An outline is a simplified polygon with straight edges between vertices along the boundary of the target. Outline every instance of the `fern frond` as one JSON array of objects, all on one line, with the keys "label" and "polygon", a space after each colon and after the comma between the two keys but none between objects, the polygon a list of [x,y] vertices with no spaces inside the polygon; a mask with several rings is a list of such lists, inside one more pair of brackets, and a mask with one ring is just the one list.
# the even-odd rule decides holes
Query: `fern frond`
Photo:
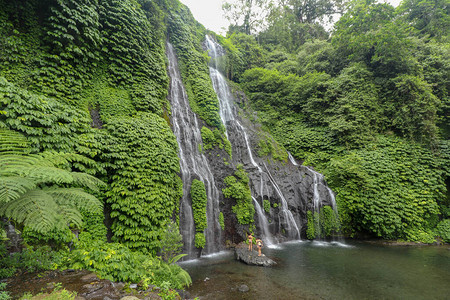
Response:
[{"label": "fern frond", "polygon": [[44,233],[49,231],[54,228],[59,224],[58,219],[58,207],[51,195],[39,189],[36,189],[29,191],[16,200],[5,203],[0,203],[0,215],[9,218],[11,218],[20,223],[38,232]]},{"label": "fern frond", "polygon": [[28,191],[32,190],[32,189],[36,188],[36,184],[33,181],[26,178],[20,177],[9,176],[9,177],[0,177],[0,203],[5,203],[11,201],[17,200],[19,198]]},{"label": "fern frond", "polygon": [[16,167],[30,167],[38,164],[41,159],[40,157],[33,155],[27,155],[7,154],[1,154],[0,157],[0,170],[3,170],[7,168],[9,169],[13,169]]},{"label": "fern frond", "polygon": [[54,198],[54,200],[60,205],[69,206],[74,207],[80,210],[88,211],[94,213],[101,213],[103,209],[103,204],[94,196],[78,188],[52,188],[48,189],[43,190]]},{"label": "fern frond", "polygon": [[0,127],[0,154],[24,154],[29,153],[29,143],[25,137],[19,133],[15,131]]},{"label": "fern frond", "polygon": [[99,191],[99,188],[107,185],[104,182],[93,176],[85,173],[76,172],[72,172],[71,174],[73,178],[73,184],[78,186],[85,187],[93,191]]},{"label": "fern frond", "polygon": [[17,169],[18,175],[30,178],[34,180],[38,183],[64,184],[72,184],[74,179],[70,171],[65,170],[53,167],[47,167],[41,166],[39,167],[29,168],[25,168]]},{"label": "fern frond", "polygon": [[81,228],[83,225],[83,218],[81,214],[78,209],[75,208],[70,206],[60,205],[60,212],[63,217],[66,224],[70,224],[75,225],[76,228]]}]

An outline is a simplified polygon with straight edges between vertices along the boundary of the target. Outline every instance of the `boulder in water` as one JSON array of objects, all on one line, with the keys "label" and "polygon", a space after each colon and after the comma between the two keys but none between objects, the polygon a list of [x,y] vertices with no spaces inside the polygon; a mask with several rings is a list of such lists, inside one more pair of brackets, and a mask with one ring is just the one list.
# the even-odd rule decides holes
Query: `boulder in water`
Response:
[{"label": "boulder in water", "polygon": [[248,247],[245,243],[241,243],[235,247],[235,255],[237,260],[243,261],[245,263],[249,265],[254,265],[268,267],[272,266],[276,264],[277,263],[263,254],[260,256],[258,256],[258,252],[254,249],[252,250],[254,251],[249,251]]}]

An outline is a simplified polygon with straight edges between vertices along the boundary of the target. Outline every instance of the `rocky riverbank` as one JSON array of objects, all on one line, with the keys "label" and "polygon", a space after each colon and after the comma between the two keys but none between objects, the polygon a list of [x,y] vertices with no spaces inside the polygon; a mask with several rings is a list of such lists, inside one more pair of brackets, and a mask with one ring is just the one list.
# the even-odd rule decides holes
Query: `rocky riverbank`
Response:
[{"label": "rocky riverbank", "polygon": [[[84,270],[66,270],[64,271],[53,271],[42,273],[25,274],[8,279],[6,289],[10,294],[13,299],[18,299],[25,293],[30,293],[34,295],[41,293],[45,294],[49,294],[56,288],[63,288],[71,292],[76,292],[76,300],[117,300],[121,299],[125,300],[142,299],[150,300],[153,299],[163,299],[158,295],[161,291],[157,286],[150,286],[145,290],[136,284],[132,284],[128,285],[120,282],[112,282],[108,280],[100,279],[92,272]],[[188,299],[189,295],[183,291],[178,291],[182,299]]]}]

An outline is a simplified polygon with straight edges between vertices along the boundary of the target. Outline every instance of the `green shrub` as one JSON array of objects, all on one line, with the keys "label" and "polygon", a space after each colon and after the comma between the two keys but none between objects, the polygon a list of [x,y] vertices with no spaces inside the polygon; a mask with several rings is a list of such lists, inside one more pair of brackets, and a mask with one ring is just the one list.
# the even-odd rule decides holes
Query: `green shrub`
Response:
[{"label": "green shrub", "polygon": [[179,254],[180,254],[183,246],[182,237],[179,231],[177,224],[172,222],[167,225],[166,230],[161,240],[161,251],[160,249],[162,259],[166,262],[171,260]]},{"label": "green shrub", "polygon": [[437,226],[436,229],[436,233],[442,238],[444,242],[449,243],[450,243],[450,219],[445,219],[441,221],[440,221]]},{"label": "green shrub", "polygon": [[224,150],[228,153],[231,158],[232,155],[232,149],[231,144],[227,138],[224,133],[217,129],[214,129],[212,132],[209,128],[205,127],[202,127],[201,132],[202,139],[203,143],[203,147],[205,150],[212,149],[215,147],[217,147]]},{"label": "green shrub", "polygon": [[320,219],[320,224],[322,231],[323,238],[324,237],[329,237],[334,232],[338,232],[340,228],[338,217],[332,208],[333,207],[327,206],[323,206],[321,209],[319,217]]},{"label": "green shrub", "polygon": [[56,228],[46,233],[41,233],[28,228],[26,226],[22,232],[22,237],[25,243],[29,245],[44,245],[48,244],[54,248],[60,248],[67,244],[71,242],[75,237],[71,230],[67,226],[62,229]]},{"label": "green shrub", "polygon": [[238,165],[237,169],[234,176],[230,176],[226,177],[224,181],[226,188],[222,189],[224,196],[231,199],[237,203],[232,208],[232,210],[236,215],[239,224],[252,224],[254,221],[255,208],[254,208],[251,195],[251,191],[249,185],[249,179],[242,165]]},{"label": "green shrub", "polygon": [[[121,281],[126,282],[141,283],[144,287],[152,284],[160,286],[165,282],[169,282],[170,287],[179,289],[189,285],[191,281],[189,274],[176,264],[167,264],[160,259],[137,251],[133,251],[121,244],[115,243],[106,243],[96,242],[88,239],[79,241],[76,249],[68,253],[61,267],[65,268],[82,269],[86,269],[95,272],[101,278],[113,281]],[[175,261],[176,258],[171,260]]]},{"label": "green shrub", "polygon": [[206,240],[205,236],[203,232],[197,232],[195,235],[195,247],[198,248],[204,248],[206,244]]},{"label": "green shrub", "polygon": [[[0,282],[0,300],[7,300],[11,299],[11,295],[10,297],[9,292],[3,290],[7,289],[6,288],[7,283],[6,282],[2,282],[1,284]],[[1,275],[0,277],[1,279]]]},{"label": "green shrub", "polygon": [[263,202],[264,211],[267,213],[270,213],[270,209],[271,205],[270,206],[270,201],[266,199],[264,199]]},{"label": "green shrub", "polygon": [[306,234],[308,239],[311,240],[315,239],[315,228],[313,215],[311,211],[308,211],[307,214],[307,227]]},{"label": "green shrub", "polygon": [[191,196],[193,213],[195,226],[197,232],[202,232],[206,229],[207,225],[207,218],[206,214],[207,200],[206,190],[203,182],[196,179],[194,179],[191,186],[190,195]]},{"label": "green shrub", "polygon": [[222,212],[220,212],[219,215],[219,223],[220,225],[222,230],[224,230],[225,229],[224,216]]}]

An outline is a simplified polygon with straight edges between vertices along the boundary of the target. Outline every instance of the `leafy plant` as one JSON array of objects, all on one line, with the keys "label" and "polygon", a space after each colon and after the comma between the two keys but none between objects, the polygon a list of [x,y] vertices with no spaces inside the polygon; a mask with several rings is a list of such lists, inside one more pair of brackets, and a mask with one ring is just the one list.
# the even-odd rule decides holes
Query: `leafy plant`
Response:
[{"label": "leafy plant", "polygon": [[189,274],[176,264],[168,264],[159,259],[147,254],[136,251],[132,251],[122,244],[97,242],[88,239],[86,240],[81,240],[76,249],[68,253],[66,259],[62,263],[63,267],[78,269],[87,269],[95,272],[102,278],[114,281],[118,281],[140,283],[146,286],[153,284],[161,287],[166,281],[171,288],[182,288],[192,283]]},{"label": "leafy plant", "polygon": [[195,247],[198,248],[204,248],[206,244],[206,240],[205,236],[203,232],[197,232],[195,235]]},{"label": "leafy plant", "polygon": [[[203,248],[205,244],[205,238],[203,233],[207,227],[207,218],[206,214],[207,198],[206,191],[204,183],[196,179],[194,179],[191,185],[190,194],[192,202],[192,206],[195,228],[197,233],[195,239],[195,244],[197,248]],[[199,236],[203,234],[203,238]]]},{"label": "leafy plant", "polygon": [[222,189],[224,196],[231,199],[237,203],[232,208],[232,210],[236,215],[239,224],[252,224],[254,220],[255,209],[253,205],[249,183],[249,179],[242,165],[238,165],[235,174],[231,176],[226,177],[224,181],[226,187]]},{"label": "leafy plant", "polygon": [[167,226],[166,230],[161,240],[161,256],[163,260],[170,263],[180,253],[183,245],[182,241],[182,237],[177,226],[174,222],[170,222]]},{"label": "leafy plant", "polygon": [[221,227],[222,230],[225,230],[224,216],[222,211],[221,213],[220,211],[219,216],[219,223]]},{"label": "leafy plant", "polygon": [[25,142],[20,140],[20,135],[9,130],[0,129],[0,135],[3,139],[7,136],[16,135],[11,142],[17,146],[4,148],[0,155],[0,214],[8,218],[12,218],[18,223],[38,232],[44,233],[54,229],[60,230],[70,224],[82,228],[82,217],[79,210],[83,208],[95,212],[101,212],[102,204],[93,196],[85,192],[82,188],[88,188],[95,191],[105,183],[92,176],[84,173],[68,171],[66,165],[73,161],[86,161],[87,159],[79,155],[71,154],[44,152],[40,154],[27,154],[19,150],[13,154],[11,148],[17,148]]}]

